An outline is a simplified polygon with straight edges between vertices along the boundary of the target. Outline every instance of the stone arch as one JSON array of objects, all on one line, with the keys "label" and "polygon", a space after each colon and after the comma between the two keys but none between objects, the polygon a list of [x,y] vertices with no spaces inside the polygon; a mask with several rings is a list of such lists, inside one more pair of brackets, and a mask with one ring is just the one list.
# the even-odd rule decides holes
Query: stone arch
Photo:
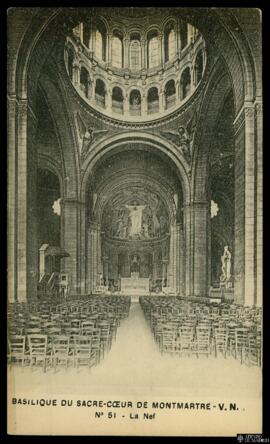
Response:
[{"label": "stone arch", "polygon": [[137,143],[143,143],[157,149],[170,158],[179,174],[180,183],[181,183],[183,191],[183,198],[185,203],[189,202],[191,197],[190,190],[189,176],[188,175],[189,168],[185,161],[181,158],[177,149],[169,143],[152,134],[135,132],[130,132],[128,133],[115,135],[97,142],[96,144],[93,144],[91,151],[86,158],[82,167],[83,168],[81,184],[81,201],[85,203],[85,195],[87,187],[88,178],[92,171],[95,164],[104,154],[109,152],[117,146],[124,144],[130,141]]},{"label": "stone arch", "polygon": [[[78,189],[79,165],[78,153],[76,149],[76,138],[74,132],[73,125],[72,127],[73,116],[71,116],[67,107],[60,105],[65,103],[64,93],[56,87],[47,76],[42,75],[40,79],[41,88],[46,99],[46,101],[56,127],[56,131],[61,148],[63,167],[64,174],[65,192],[67,196],[77,198]],[[57,85],[60,89],[61,82],[60,80]],[[55,100],[57,96],[59,100]],[[54,76],[58,75],[56,72]]]},{"label": "stone arch", "polygon": [[167,212],[169,215],[171,223],[175,223],[176,219],[176,211],[175,204],[174,200],[170,196],[167,188],[156,179],[152,178],[146,179],[144,174],[138,173],[134,175],[128,173],[128,174],[122,176],[120,185],[119,183],[115,185],[110,184],[106,184],[101,190],[101,195],[105,195],[107,196],[106,200],[103,200],[103,197],[98,197],[95,206],[96,221],[100,224],[103,211],[105,207],[110,199],[110,193],[112,193],[123,187],[123,184],[128,185],[137,185],[137,179],[143,179],[144,183],[146,183],[148,189],[160,194],[162,200],[165,204]]},{"label": "stone arch", "polygon": [[224,103],[224,101],[232,87],[228,73],[224,69],[221,63],[218,68],[216,67],[209,80],[207,89],[205,93],[200,112],[201,120],[198,124],[196,134],[200,134],[200,143],[195,138],[194,145],[193,168],[192,185],[195,201],[204,201],[207,197],[207,183],[210,149],[210,141],[217,122],[217,119]]},{"label": "stone arch", "polygon": [[57,176],[58,179],[60,184],[60,188],[61,196],[65,198],[65,190],[63,181],[63,177],[60,164],[54,159],[52,159],[48,156],[46,156],[43,154],[39,154],[38,157],[38,168],[41,169],[46,169],[50,171]]}]

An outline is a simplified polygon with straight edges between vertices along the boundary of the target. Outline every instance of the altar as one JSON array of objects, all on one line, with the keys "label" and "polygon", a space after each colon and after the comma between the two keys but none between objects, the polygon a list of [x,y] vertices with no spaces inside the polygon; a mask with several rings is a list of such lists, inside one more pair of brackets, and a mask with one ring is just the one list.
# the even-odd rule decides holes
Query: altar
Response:
[{"label": "altar", "polygon": [[133,272],[132,274],[131,272],[131,277],[122,277],[121,280],[121,292],[122,294],[131,295],[142,295],[149,294],[149,278],[141,278],[137,272]]}]

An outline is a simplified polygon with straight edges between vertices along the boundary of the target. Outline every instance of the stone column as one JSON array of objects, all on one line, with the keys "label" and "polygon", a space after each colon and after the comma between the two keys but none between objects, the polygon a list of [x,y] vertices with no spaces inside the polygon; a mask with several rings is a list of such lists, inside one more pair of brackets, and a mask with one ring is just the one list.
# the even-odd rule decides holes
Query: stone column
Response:
[{"label": "stone column", "polygon": [[[261,207],[262,203],[261,198],[261,168],[259,172],[259,190],[256,181],[256,177],[258,166],[261,167],[261,134],[259,129],[257,137],[255,122],[255,108],[253,103],[245,103],[243,108],[234,121],[235,133],[235,151],[236,155],[235,162],[235,250],[234,254],[235,296],[236,303],[247,305],[253,305],[256,301],[256,284],[256,273],[257,269],[261,271]],[[258,155],[256,150],[258,140],[260,144]],[[259,242],[259,253],[257,249],[257,235]],[[257,209],[260,213],[258,218]],[[259,221],[259,227],[256,225]]]},{"label": "stone column", "polygon": [[165,97],[164,90],[161,90],[159,94],[159,112],[161,112],[165,110]]},{"label": "stone column", "polygon": [[112,93],[111,89],[107,89],[107,91],[105,97],[105,104],[106,110],[111,111],[112,109]]},{"label": "stone column", "polygon": [[208,220],[210,218],[209,207],[208,202],[201,201],[203,202],[193,202],[193,215],[194,237],[194,255],[193,259],[194,267],[194,296],[207,296],[209,288],[208,287],[208,230],[209,227]]},{"label": "stone column", "polygon": [[39,278],[38,272],[39,254],[37,240],[37,154],[36,143],[37,119],[33,112],[31,107],[28,106],[27,121],[27,300],[35,300],[37,297],[37,285]]},{"label": "stone column", "polygon": [[107,256],[103,256],[102,260],[103,266],[103,270],[104,284],[107,285],[108,285],[108,263],[109,257]]},{"label": "stone column", "polygon": [[146,116],[147,114],[147,98],[146,94],[143,93],[141,96],[141,114],[142,116]]},{"label": "stone column", "polygon": [[167,273],[168,259],[166,258],[164,258],[162,262],[162,283],[163,287],[166,281],[167,283]]},{"label": "stone column", "polygon": [[129,66],[129,53],[130,39],[126,38],[124,40],[124,68],[128,68]]},{"label": "stone column", "polygon": [[141,42],[141,69],[147,69],[147,43],[146,39],[142,39]]},{"label": "stone column", "polygon": [[170,287],[170,291],[176,294],[179,290],[180,267],[179,254],[180,228],[179,224],[171,224],[170,245],[170,251],[168,271],[167,280],[168,278],[168,286]]},{"label": "stone column", "polygon": [[262,130],[263,126],[262,117],[262,103],[258,102],[256,105],[256,118],[255,122],[256,126],[257,144],[256,148],[257,158],[256,164],[257,172],[256,195],[257,202],[256,203],[256,229],[256,273],[256,305],[262,306],[262,301],[263,297],[262,293],[263,283],[263,219],[263,149]]},{"label": "stone column", "polygon": [[27,167],[27,100],[18,102],[17,115],[17,178],[16,201],[16,216],[17,230],[16,234],[17,248],[17,296],[18,302],[27,302],[27,178],[28,174]]},{"label": "stone column", "polygon": [[94,293],[96,290],[98,273],[102,272],[101,260],[100,235],[100,228],[98,224],[94,222],[91,222],[88,231],[88,248],[87,255],[89,259],[88,262],[88,286],[89,292]]},{"label": "stone column", "polygon": [[112,64],[112,40],[113,36],[110,32],[108,35],[108,59],[107,57],[108,66],[111,66]]},{"label": "stone column", "polygon": [[129,112],[129,95],[124,92],[123,95],[123,112],[124,114],[128,114]]},{"label": "stone column", "polygon": [[88,294],[87,281],[87,232],[86,225],[87,227],[86,214],[86,205],[83,201],[78,204],[78,215],[79,219],[78,221],[78,225],[80,232],[78,240],[78,244],[80,245],[80,249],[78,255],[80,258],[80,262],[78,268],[78,284],[77,289],[80,294]]},{"label": "stone column", "polygon": [[63,213],[63,217],[64,221],[63,225],[64,231],[63,236],[64,248],[69,254],[71,256],[62,260],[62,272],[68,273],[69,277],[70,291],[71,294],[76,294],[80,293],[81,289],[80,287],[81,283],[80,268],[81,263],[80,248],[80,209],[81,203],[74,198],[69,198],[67,197],[62,199],[61,209]]},{"label": "stone column", "polygon": [[8,126],[10,131],[9,140],[9,161],[8,165],[9,173],[8,215],[10,224],[8,228],[9,252],[8,262],[9,268],[9,300],[16,300],[19,302],[25,302],[30,299],[35,299],[37,294],[38,268],[38,254],[36,234],[36,192],[37,164],[35,138],[37,120],[30,107],[27,100],[18,100],[13,98],[9,102]]},{"label": "stone column", "polygon": [[185,279],[185,294],[187,297],[193,295],[193,264],[192,260],[193,242],[192,229],[193,209],[190,204],[186,204],[184,208],[184,236],[185,240],[184,249],[184,258],[183,263],[184,261]]},{"label": "stone column", "polygon": [[154,285],[155,283],[155,282],[157,278],[157,262],[156,264],[157,258],[157,253],[155,250],[153,253],[153,260],[152,277],[152,281]]},{"label": "stone column", "polygon": [[160,63],[162,66],[163,67],[165,63],[165,56],[164,39],[164,35],[163,33],[159,35],[160,54]]},{"label": "stone column", "polygon": [[177,20],[176,27],[175,32],[176,30],[176,48],[178,60],[180,57],[180,51],[181,53],[180,44],[180,25],[179,20]]},{"label": "stone column", "polygon": [[80,82],[80,68],[78,63],[76,59],[73,64],[73,68],[72,81],[74,84],[74,86],[79,86]]},{"label": "stone column", "polygon": [[16,97],[8,98],[8,190],[8,194],[7,198],[8,204],[8,257],[8,301],[12,303],[17,299],[17,264],[16,260],[17,256],[17,246],[16,225],[17,221],[16,210],[16,202],[17,194],[16,190],[17,174],[16,149]]},{"label": "stone column", "polygon": [[89,24],[90,25],[90,29],[89,44],[89,51],[91,59],[93,57],[94,49],[94,44],[93,33],[94,35],[93,26],[93,19],[91,16]]}]

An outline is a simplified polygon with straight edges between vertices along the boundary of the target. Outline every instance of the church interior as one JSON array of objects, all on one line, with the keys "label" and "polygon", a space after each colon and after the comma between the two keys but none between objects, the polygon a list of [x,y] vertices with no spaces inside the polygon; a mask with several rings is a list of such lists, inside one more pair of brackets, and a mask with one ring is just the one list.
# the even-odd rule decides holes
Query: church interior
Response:
[{"label": "church interior", "polygon": [[240,393],[259,398],[261,384],[262,276],[262,103],[260,13],[257,9],[233,8],[184,8],[94,7],[84,8],[10,8],[8,15],[8,334],[9,343],[8,361],[16,376],[17,387],[38,393],[44,382],[48,390],[59,393],[71,384],[83,393],[86,389],[125,392],[125,387],[136,387],[144,393],[151,389],[155,393],[206,393],[206,388],[218,396],[221,385],[230,394]]}]

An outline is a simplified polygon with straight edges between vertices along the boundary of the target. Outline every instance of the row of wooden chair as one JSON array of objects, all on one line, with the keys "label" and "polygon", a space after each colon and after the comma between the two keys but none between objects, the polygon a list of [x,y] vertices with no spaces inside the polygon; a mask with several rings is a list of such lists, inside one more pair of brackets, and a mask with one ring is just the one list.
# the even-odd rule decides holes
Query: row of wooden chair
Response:
[{"label": "row of wooden chair", "polygon": [[128,316],[130,305],[130,298],[116,297],[111,298],[93,297],[88,300],[74,300],[68,303],[45,305],[41,303],[31,304],[10,304],[8,312],[8,342],[9,350],[8,359],[9,363],[19,362],[23,365],[27,364],[32,367],[41,363],[45,371],[48,362],[55,367],[64,362],[67,366],[71,361],[76,366],[80,365],[85,362],[92,365],[93,358],[95,364],[99,362],[111,348],[112,343],[116,338],[117,330],[122,320]]},{"label": "row of wooden chair", "polygon": [[95,335],[89,336],[75,336],[71,337],[64,335],[54,336],[50,342],[46,335],[30,335],[28,336],[11,336],[9,339],[9,348],[8,359],[9,363],[17,362],[21,362],[22,366],[28,364],[30,367],[42,365],[43,370],[46,372],[48,364],[56,370],[58,365],[63,365],[67,368],[70,362],[75,367],[86,364],[90,367],[97,364],[100,360],[100,356],[102,352],[100,337]]},{"label": "row of wooden chair", "polygon": [[[187,301],[176,300],[175,298],[168,298],[165,300],[161,298],[154,299],[145,297],[140,299],[140,303],[155,339],[162,353],[167,353],[176,354],[180,356],[184,354],[191,355],[199,355],[203,354],[208,356],[213,355],[216,357],[222,354],[225,358],[229,355],[249,365],[256,365],[261,366],[261,311],[253,308],[250,310],[238,310],[237,317],[233,316],[232,306],[212,306],[194,303]],[[248,313],[247,318],[242,313]],[[251,321],[250,313],[254,316]],[[238,318],[240,312],[242,317]],[[211,316],[214,312],[215,316]]]}]

